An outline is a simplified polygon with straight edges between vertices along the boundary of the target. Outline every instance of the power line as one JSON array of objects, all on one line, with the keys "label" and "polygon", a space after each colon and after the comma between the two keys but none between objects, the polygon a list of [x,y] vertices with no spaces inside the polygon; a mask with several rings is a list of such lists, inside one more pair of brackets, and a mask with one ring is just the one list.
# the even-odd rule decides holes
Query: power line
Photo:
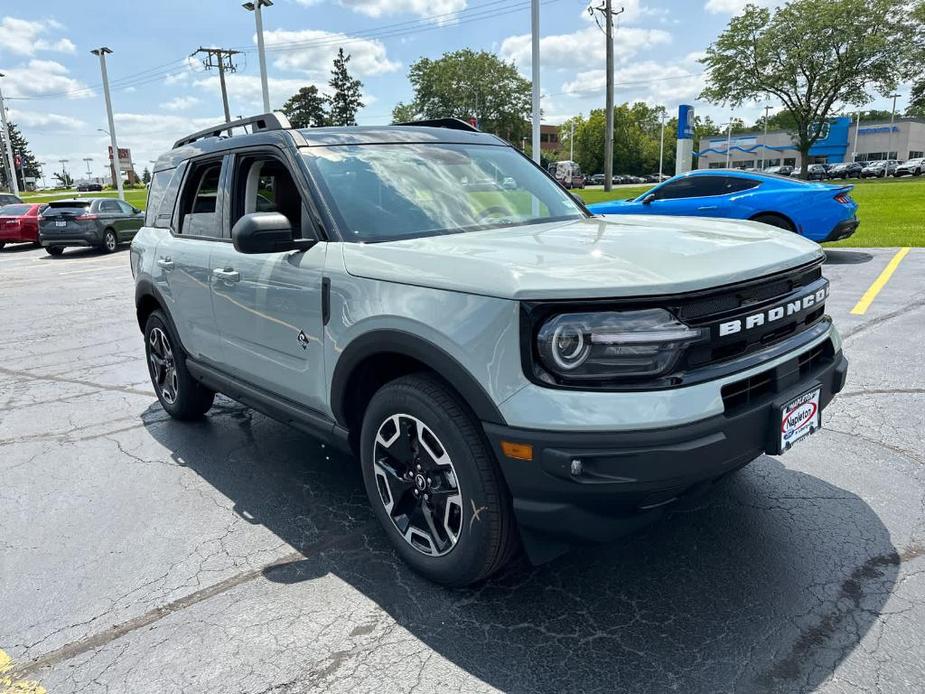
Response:
[{"label": "power line", "polygon": [[236,71],[237,67],[233,61],[233,57],[241,52],[240,51],[231,49],[213,48],[205,48],[201,47],[191,55],[203,54],[206,56],[203,60],[203,67],[207,70],[218,68],[225,119],[226,123],[231,121],[226,85],[225,72],[227,71],[232,73]]}]

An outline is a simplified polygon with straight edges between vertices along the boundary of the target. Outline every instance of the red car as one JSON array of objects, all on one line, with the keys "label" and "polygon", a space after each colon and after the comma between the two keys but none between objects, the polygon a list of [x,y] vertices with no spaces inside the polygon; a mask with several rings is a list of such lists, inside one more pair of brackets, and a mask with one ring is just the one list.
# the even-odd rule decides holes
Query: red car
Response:
[{"label": "red car", "polygon": [[31,243],[38,244],[39,216],[47,205],[43,204],[35,204],[23,203],[21,204],[12,204],[0,207],[0,250],[8,243]]}]

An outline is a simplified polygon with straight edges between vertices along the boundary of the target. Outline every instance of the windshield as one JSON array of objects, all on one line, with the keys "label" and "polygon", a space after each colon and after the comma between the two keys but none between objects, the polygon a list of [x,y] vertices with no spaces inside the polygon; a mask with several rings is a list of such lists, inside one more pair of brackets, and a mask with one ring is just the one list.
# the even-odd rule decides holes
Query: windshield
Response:
[{"label": "windshield", "polygon": [[21,216],[27,213],[32,206],[29,204],[13,204],[0,207],[0,215],[7,216]]},{"label": "windshield", "polygon": [[303,148],[303,155],[346,241],[375,242],[581,218],[586,215],[573,199],[528,160],[511,147],[490,145],[434,144],[401,144],[354,145]]}]

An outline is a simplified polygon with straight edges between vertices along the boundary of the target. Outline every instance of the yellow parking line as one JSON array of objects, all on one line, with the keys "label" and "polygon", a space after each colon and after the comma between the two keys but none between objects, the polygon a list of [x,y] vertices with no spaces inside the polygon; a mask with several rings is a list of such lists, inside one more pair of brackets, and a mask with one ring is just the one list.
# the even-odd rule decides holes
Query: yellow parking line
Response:
[{"label": "yellow parking line", "polygon": [[36,681],[30,680],[17,679],[13,673],[13,662],[9,655],[0,648],[0,694],[46,694],[46,689]]},{"label": "yellow parking line", "polygon": [[880,274],[867,290],[851,311],[851,315],[863,315],[889,280],[903,259],[910,251],[910,247],[903,247],[898,251]]}]

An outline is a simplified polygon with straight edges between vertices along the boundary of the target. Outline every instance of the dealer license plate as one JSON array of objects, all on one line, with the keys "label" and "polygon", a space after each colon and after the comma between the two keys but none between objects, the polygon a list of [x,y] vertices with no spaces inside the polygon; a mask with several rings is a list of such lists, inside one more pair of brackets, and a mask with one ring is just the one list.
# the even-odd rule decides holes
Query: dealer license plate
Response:
[{"label": "dealer license plate", "polygon": [[817,387],[800,395],[789,402],[780,409],[779,425],[780,447],[781,453],[786,452],[797,442],[818,430],[821,426],[820,407],[820,400],[821,388]]},{"label": "dealer license plate", "polygon": [[67,226],[67,222],[65,221],[56,221],[55,224],[56,227],[63,227]]}]

